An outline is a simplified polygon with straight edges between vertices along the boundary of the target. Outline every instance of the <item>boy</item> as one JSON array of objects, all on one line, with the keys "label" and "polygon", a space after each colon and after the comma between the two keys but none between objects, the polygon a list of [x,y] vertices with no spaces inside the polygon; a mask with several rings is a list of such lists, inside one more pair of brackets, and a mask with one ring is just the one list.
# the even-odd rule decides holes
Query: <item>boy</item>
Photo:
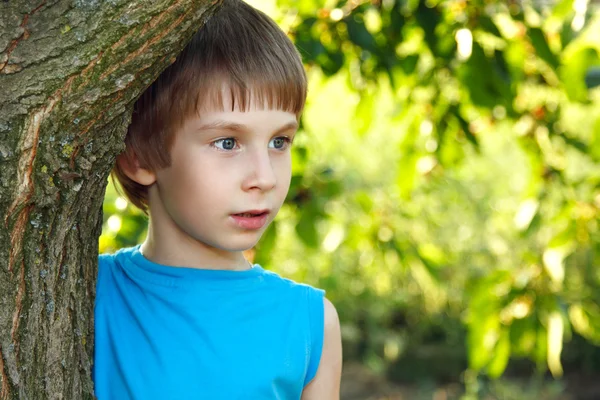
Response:
[{"label": "boy", "polygon": [[246,261],[242,252],[254,246],[283,203],[291,180],[290,149],[306,97],[306,78],[298,53],[283,32],[267,16],[238,0],[225,0],[221,8],[210,18],[176,60],[136,102],[124,153],[119,156],[113,172],[131,202],[149,214],[148,236],[142,245],[100,257],[95,316],[95,356],[94,371],[95,393],[98,399],[312,399],[319,400],[338,399],[342,354],[339,323],[336,310],[319,289],[287,280]]}]

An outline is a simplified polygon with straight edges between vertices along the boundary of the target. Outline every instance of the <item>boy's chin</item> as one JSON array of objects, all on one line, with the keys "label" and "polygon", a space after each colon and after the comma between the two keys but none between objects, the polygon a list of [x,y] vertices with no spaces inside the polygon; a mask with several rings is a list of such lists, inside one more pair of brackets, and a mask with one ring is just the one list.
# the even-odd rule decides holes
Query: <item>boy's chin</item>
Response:
[{"label": "boy's chin", "polygon": [[248,252],[252,252],[254,248],[257,244],[259,241],[260,237],[254,240],[239,241],[238,243],[234,243],[227,247],[226,250],[232,252],[242,252],[246,253]]}]

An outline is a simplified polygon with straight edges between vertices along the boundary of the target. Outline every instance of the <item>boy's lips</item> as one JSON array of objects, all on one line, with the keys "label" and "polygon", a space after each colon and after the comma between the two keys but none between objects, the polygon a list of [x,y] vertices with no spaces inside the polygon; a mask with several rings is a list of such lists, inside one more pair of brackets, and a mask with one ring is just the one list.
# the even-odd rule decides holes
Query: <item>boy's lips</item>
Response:
[{"label": "boy's lips", "polygon": [[261,229],[265,224],[267,220],[270,212],[267,208],[262,210],[250,210],[235,214],[231,214],[231,216],[236,225],[244,229],[254,230]]},{"label": "boy's lips", "polygon": [[271,212],[267,209],[256,209],[252,210],[249,210],[238,213],[232,214],[233,215],[237,215],[242,216],[240,215],[251,216],[257,216],[263,214],[268,214]]}]

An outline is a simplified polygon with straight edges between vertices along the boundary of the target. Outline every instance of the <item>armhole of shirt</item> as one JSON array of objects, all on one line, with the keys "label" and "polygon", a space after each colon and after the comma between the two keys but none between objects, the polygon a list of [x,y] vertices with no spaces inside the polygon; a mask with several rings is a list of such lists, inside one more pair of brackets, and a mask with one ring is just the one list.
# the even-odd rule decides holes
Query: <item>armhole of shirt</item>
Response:
[{"label": "armhole of shirt", "polygon": [[100,254],[98,257],[96,292],[96,299],[98,299],[102,296],[106,286],[106,281],[110,272],[111,265],[113,262],[113,254]]},{"label": "armhole of shirt", "polygon": [[310,353],[307,371],[304,383],[304,388],[315,377],[319,366],[323,348],[324,336],[324,299],[325,291],[311,287],[307,287],[309,326]]},{"label": "armhole of shirt", "polygon": [[[99,254],[97,260],[97,269],[96,292],[94,310],[94,314],[96,311],[96,306],[98,303],[100,298],[104,295],[104,291],[106,290],[108,275],[110,272],[111,264],[113,261],[113,256],[110,254]],[[94,353],[93,355],[94,363],[92,367],[92,371],[91,376],[94,386],[96,382],[96,369],[95,356],[96,346],[94,346]],[[94,387],[94,393],[96,390]]]}]

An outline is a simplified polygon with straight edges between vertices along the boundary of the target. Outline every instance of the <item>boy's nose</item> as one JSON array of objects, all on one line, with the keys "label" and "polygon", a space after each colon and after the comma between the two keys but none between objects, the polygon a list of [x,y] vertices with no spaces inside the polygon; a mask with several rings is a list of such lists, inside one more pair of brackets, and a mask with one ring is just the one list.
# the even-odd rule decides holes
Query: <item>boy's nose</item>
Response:
[{"label": "boy's nose", "polygon": [[277,180],[272,161],[267,152],[256,153],[252,158],[248,170],[248,174],[243,184],[243,190],[259,189],[263,191],[267,191],[272,189],[275,187]]}]

